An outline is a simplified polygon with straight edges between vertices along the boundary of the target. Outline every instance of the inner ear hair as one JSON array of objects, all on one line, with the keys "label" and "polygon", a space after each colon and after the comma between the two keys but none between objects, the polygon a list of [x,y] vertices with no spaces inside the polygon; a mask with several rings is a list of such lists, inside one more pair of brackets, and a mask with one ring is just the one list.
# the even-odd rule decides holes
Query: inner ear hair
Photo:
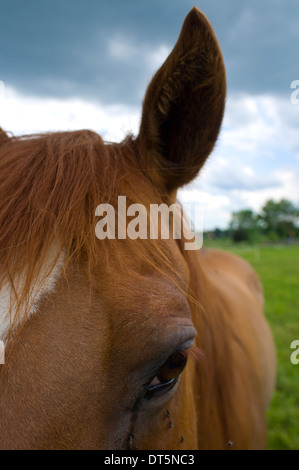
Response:
[{"label": "inner ear hair", "polygon": [[172,52],[153,78],[146,92],[138,141],[141,163],[155,183],[169,192],[191,181],[197,174],[215,145],[221,125],[224,111],[226,90],[225,69],[221,51],[212,28],[205,16],[195,6],[186,18],[179,38]]}]

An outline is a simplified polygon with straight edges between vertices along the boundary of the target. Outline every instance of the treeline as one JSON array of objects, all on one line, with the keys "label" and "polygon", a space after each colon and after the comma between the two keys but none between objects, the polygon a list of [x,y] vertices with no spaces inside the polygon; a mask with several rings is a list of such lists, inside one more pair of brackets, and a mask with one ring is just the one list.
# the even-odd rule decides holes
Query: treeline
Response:
[{"label": "treeline", "polygon": [[266,202],[259,213],[256,213],[250,209],[245,209],[232,214],[228,230],[215,229],[210,235],[214,238],[226,238],[230,237],[234,242],[245,242],[254,243],[262,241],[268,241],[272,242],[281,241],[292,241],[299,237],[299,209],[290,201],[283,199],[277,202],[271,199]]}]

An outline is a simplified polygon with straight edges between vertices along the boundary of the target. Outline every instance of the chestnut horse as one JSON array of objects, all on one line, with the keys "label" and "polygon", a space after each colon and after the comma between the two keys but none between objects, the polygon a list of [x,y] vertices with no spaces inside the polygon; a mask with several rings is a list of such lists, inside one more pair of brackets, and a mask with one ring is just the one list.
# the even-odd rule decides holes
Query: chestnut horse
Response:
[{"label": "chestnut horse", "polygon": [[139,133],[136,138],[129,136],[120,144],[107,144],[95,133],[85,130],[14,138],[0,131],[0,332],[6,348],[6,362],[0,370],[0,448],[7,449],[258,449],[266,447],[266,412],[275,383],[275,353],[272,337],[263,314],[263,297],[260,283],[250,266],[236,256],[212,250],[184,250],[184,239],[132,239],[125,237],[98,239],[95,235],[97,205],[106,202],[116,207],[119,194],[127,197],[128,204],[141,203],[149,210],[150,204],[174,203],[178,189],[196,176],[214,147],[223,119],[226,89],[225,69],[221,52],[213,30],[203,14],[195,7],[186,18],[179,38],[172,52],[153,78],[145,96]]}]

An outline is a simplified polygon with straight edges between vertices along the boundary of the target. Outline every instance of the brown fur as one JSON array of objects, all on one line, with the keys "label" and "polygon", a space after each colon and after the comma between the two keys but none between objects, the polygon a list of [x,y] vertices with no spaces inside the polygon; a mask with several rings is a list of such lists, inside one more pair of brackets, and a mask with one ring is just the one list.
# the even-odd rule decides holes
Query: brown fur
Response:
[{"label": "brown fur", "polygon": [[172,52],[150,83],[145,97],[140,131],[138,139],[141,150],[140,157],[143,165],[156,184],[161,185],[170,191],[189,182],[195,177],[214,147],[220,128],[224,111],[226,88],[226,81],[224,65],[221,51],[213,31],[205,16],[194,8],[185,20],[180,36]]},{"label": "brown fur", "polygon": [[[136,140],[130,137],[120,144],[105,145],[98,135],[89,131],[50,134],[10,139],[2,130],[0,134],[0,288],[9,278],[13,289],[20,273],[24,276],[23,287],[13,319],[7,342],[6,363],[0,370],[0,447],[5,449],[258,449],[266,446],[266,427],[265,414],[273,388],[275,376],[275,356],[272,338],[263,315],[262,289],[256,275],[245,262],[234,256],[216,251],[183,251],[183,240],[98,240],[95,236],[95,207],[104,202],[116,205],[118,195],[126,195],[128,204],[139,202],[149,208],[150,203],[172,202],[176,189],[195,177],[215,144],[223,115],[225,96],[225,72],[221,53],[212,29],[204,15],[194,7],[185,21],[179,40],[170,56],[152,80],[145,97],[140,133]],[[176,388],[165,398],[143,402],[138,399],[153,370],[157,371],[170,354],[194,334],[194,327],[197,333],[196,346],[190,349],[189,360]],[[29,288],[40,270],[48,250],[54,242],[66,252],[64,269],[54,292],[42,299],[38,312],[14,328],[28,299]]]}]

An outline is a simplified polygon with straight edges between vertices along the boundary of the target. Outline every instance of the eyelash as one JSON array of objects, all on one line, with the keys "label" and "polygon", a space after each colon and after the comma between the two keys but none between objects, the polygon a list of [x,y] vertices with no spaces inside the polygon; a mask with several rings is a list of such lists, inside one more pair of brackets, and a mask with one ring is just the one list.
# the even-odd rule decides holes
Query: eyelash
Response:
[{"label": "eyelash", "polygon": [[169,392],[176,384],[178,380],[178,376],[177,378],[172,379],[167,382],[161,383],[153,386],[149,386],[146,391],[144,398],[148,400],[152,399],[154,397],[161,396]]}]

